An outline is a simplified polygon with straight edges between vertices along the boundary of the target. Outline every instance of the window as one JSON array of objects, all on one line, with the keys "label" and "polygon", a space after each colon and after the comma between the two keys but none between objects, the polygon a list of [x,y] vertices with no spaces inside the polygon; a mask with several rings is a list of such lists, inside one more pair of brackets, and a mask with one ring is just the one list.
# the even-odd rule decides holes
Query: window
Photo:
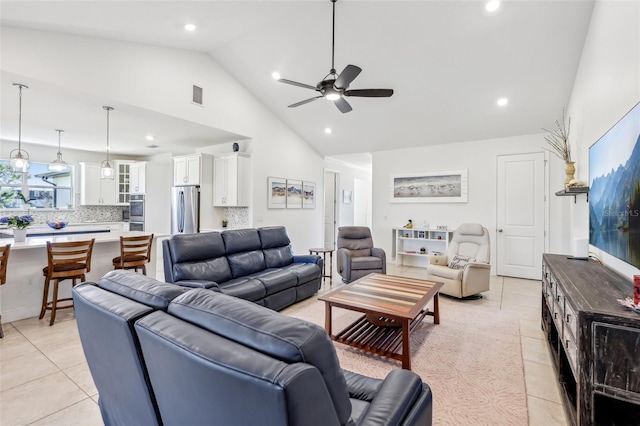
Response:
[{"label": "window", "polygon": [[31,163],[29,172],[24,174],[12,172],[9,161],[0,160],[0,208],[22,208],[23,203],[18,194],[29,194],[24,196],[29,201],[32,208],[41,209],[68,209],[73,207],[72,172],[61,173],[48,171],[48,164],[42,163]]}]

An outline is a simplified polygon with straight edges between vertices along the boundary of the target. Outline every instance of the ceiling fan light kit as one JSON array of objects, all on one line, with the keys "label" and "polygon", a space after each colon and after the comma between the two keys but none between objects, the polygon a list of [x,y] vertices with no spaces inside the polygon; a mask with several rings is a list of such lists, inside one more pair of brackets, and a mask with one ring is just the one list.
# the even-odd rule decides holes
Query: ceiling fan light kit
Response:
[{"label": "ceiling fan light kit", "polygon": [[337,74],[334,64],[335,52],[335,4],[337,0],[330,0],[332,3],[333,13],[332,36],[332,62],[329,74],[315,86],[286,79],[280,78],[280,74],[274,73],[273,77],[279,82],[312,90],[320,93],[321,95],[289,105],[288,108],[294,108],[316,100],[322,98],[333,101],[336,106],[342,113],[346,113],[352,110],[351,106],[343,97],[389,97],[393,95],[393,89],[368,89],[348,90],[349,86],[353,81],[362,71],[360,67],[353,65],[347,65],[341,73]]}]

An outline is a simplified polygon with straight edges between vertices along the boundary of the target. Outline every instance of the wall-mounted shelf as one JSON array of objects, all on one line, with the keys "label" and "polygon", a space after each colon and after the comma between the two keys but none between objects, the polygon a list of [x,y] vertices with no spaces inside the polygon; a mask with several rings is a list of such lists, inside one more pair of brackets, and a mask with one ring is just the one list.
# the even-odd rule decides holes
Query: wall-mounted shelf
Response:
[{"label": "wall-mounted shelf", "polygon": [[555,193],[556,196],[574,196],[574,203],[578,202],[577,201],[576,199],[578,194],[586,194],[586,200],[588,204],[589,188],[589,187],[586,186],[582,187],[572,187],[564,189]]}]

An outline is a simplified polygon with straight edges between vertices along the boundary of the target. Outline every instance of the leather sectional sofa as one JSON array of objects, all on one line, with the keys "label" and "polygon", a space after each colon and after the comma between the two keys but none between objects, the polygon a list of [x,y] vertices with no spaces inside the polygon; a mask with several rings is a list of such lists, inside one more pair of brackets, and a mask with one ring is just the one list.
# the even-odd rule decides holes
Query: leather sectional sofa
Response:
[{"label": "leather sectional sofa", "polygon": [[99,404],[105,425],[253,425],[276,426],[387,425],[432,425],[432,395],[429,387],[414,372],[394,369],[384,380],[374,379],[341,369],[331,340],[322,328],[312,323],[286,316],[244,300],[203,289],[186,289],[127,271],[108,272],[98,283],[84,283],[72,289],[78,327],[84,351],[99,394]]},{"label": "leather sectional sofa", "polygon": [[180,234],[163,241],[165,281],[186,287],[207,289],[250,301],[274,310],[280,310],[315,294],[320,288],[322,276],[322,257],[313,255],[293,255],[292,248],[285,228],[281,226],[195,234]]}]

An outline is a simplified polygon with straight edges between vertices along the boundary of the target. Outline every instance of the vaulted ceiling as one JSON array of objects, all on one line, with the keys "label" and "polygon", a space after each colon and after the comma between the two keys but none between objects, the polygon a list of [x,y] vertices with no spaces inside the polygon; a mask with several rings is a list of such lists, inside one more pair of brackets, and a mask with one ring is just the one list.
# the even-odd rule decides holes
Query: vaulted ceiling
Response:
[{"label": "vaulted ceiling", "polygon": [[[280,119],[324,156],[349,154],[417,146],[487,139],[535,133],[551,125],[568,103],[594,1],[504,1],[495,13],[485,11],[485,1],[377,1],[339,0],[336,5],[335,66],[339,73],[348,63],[364,69],[349,88],[392,88],[395,92],[392,98],[348,98],[354,110],[344,115],[329,101],[322,99],[293,109],[286,106],[317,95],[311,90],[276,82],[270,75],[276,70],[285,78],[315,86],[331,69],[331,1],[235,1],[1,1],[1,25],[125,41],[208,53]],[[144,121],[146,130],[155,127],[170,135],[162,149],[170,150],[182,138],[194,146],[212,140],[223,142],[234,139],[232,134],[149,112],[130,108],[130,132],[141,132],[134,123]],[[57,144],[53,115],[74,114],[79,123],[87,123],[83,132],[94,132],[95,150],[103,150],[104,124],[82,119],[82,103],[88,101],[79,95],[57,96],[52,95],[38,107],[44,111],[55,108],[56,114],[40,114],[34,142]],[[2,73],[2,139],[15,139],[16,100],[9,87],[17,76]],[[508,105],[499,108],[495,102],[502,97],[508,98]],[[187,23],[196,24],[196,30],[188,33],[182,28]]]}]

